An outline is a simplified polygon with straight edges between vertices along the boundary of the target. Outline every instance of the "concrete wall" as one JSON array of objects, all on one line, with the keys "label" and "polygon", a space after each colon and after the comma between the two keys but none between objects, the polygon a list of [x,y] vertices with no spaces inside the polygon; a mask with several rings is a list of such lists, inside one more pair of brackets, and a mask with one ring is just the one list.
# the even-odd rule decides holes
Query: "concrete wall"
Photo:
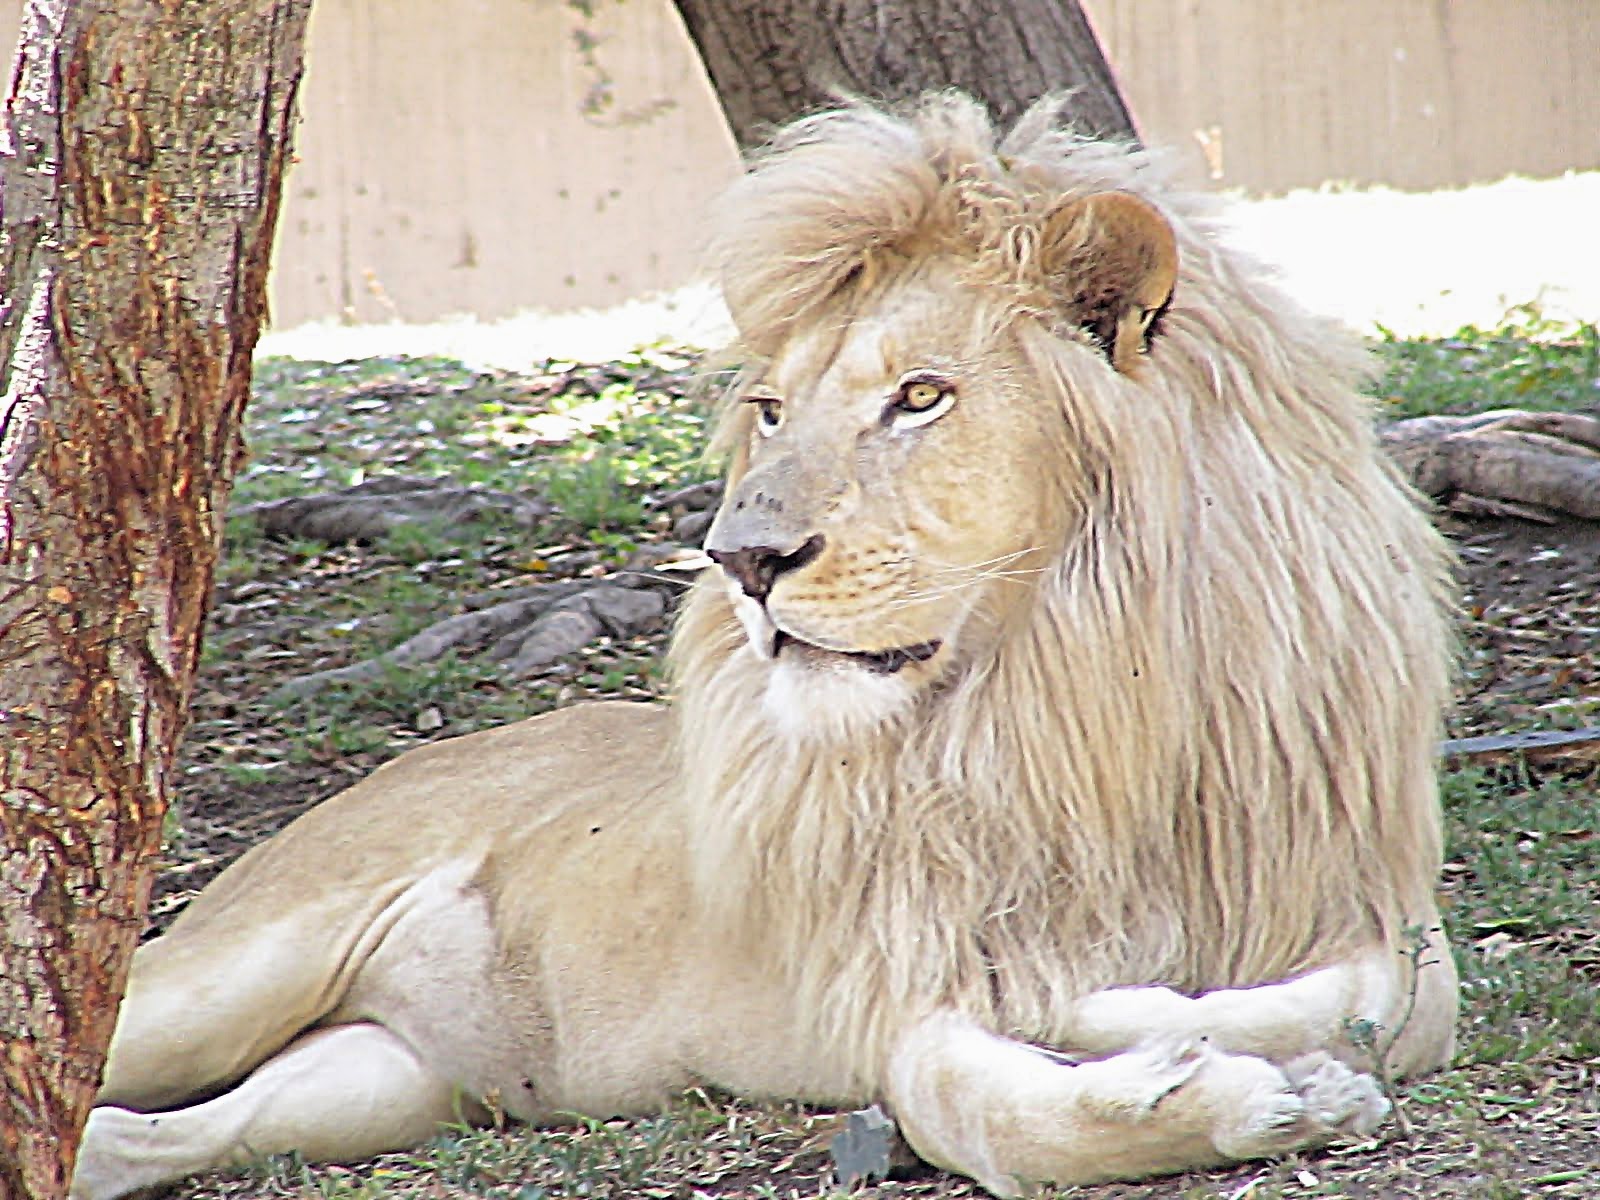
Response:
[{"label": "concrete wall", "polygon": [[[271,282],[273,323],[282,328],[322,317],[362,322],[421,321],[461,312],[492,318],[532,307],[601,306],[687,282],[694,273],[699,216],[708,198],[738,171],[736,151],[692,46],[669,0],[595,0],[592,19],[562,0],[315,0],[310,24],[295,165],[289,174]],[[0,46],[13,47],[22,0],[0,0]]]},{"label": "concrete wall", "polygon": [[[670,0],[594,0],[592,19],[561,0],[315,0],[296,167],[290,177],[273,281],[275,323],[284,327],[315,318],[418,321],[464,311],[491,318],[529,307],[597,306],[682,283],[691,276],[704,200],[738,169],[730,137]],[[1258,192],[1343,180],[1421,188],[1600,166],[1600,0],[1085,0],[1148,141],[1179,146],[1199,176]],[[0,39],[11,42],[21,0],[0,0]]]},{"label": "concrete wall", "polygon": [[1489,181],[1514,173],[1544,176],[1600,167],[1600,2],[1588,0],[1084,0],[1146,140],[1179,146],[1197,167],[1225,184],[1270,193],[1337,180],[1419,189]]},{"label": "concrete wall", "polygon": [[313,8],[298,155],[280,233],[274,289],[276,319],[280,324],[336,314],[359,320],[422,319],[458,311],[494,316],[524,308],[611,304],[637,293],[678,285],[693,271],[696,220],[706,201],[737,169],[734,149],[698,60],[674,11],[664,0],[599,1],[592,21],[559,0],[317,0]]}]

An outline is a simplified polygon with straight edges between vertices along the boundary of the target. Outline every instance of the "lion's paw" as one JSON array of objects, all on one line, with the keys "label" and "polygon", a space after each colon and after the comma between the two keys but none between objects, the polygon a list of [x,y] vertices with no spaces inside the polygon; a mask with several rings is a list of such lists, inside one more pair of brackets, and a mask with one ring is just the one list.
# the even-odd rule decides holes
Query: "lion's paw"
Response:
[{"label": "lion's paw", "polygon": [[1217,1094],[1230,1098],[1221,1111],[1221,1119],[1211,1138],[1218,1151],[1230,1159],[1243,1160],[1281,1155],[1308,1143],[1307,1104],[1282,1070],[1263,1059],[1247,1056],[1228,1056],[1218,1065],[1218,1078],[1212,1082]]},{"label": "lion's paw", "polygon": [[1326,1136],[1340,1135],[1367,1137],[1377,1129],[1392,1107],[1372,1075],[1357,1072],[1324,1052],[1300,1056],[1286,1065],[1285,1073],[1305,1103],[1307,1118],[1318,1128],[1317,1132]]},{"label": "lion's paw", "polygon": [[1325,1053],[1297,1057],[1281,1071],[1262,1059],[1230,1058],[1227,1069],[1237,1074],[1248,1068],[1254,1077],[1233,1079],[1242,1100],[1212,1138],[1219,1151],[1235,1159],[1270,1157],[1321,1144],[1342,1136],[1365,1137],[1375,1131],[1391,1107],[1373,1077],[1353,1070]]},{"label": "lion's paw", "polygon": [[1147,1042],[1137,1049],[1076,1068],[1094,1074],[1096,1084],[1084,1102],[1102,1119],[1115,1120],[1139,1119],[1154,1111],[1163,1099],[1190,1081],[1215,1052],[1201,1039],[1163,1038]]}]

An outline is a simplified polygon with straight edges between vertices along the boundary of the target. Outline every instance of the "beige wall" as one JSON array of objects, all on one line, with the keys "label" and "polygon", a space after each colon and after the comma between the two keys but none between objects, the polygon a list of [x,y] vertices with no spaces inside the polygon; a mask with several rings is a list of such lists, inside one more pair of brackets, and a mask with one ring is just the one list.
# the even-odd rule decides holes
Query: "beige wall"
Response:
[{"label": "beige wall", "polygon": [[[679,284],[691,277],[704,200],[737,169],[732,144],[670,0],[596,0],[593,20],[562,0],[315,0],[296,167],[290,177],[273,280],[275,320],[280,327],[318,318],[419,321],[464,311],[491,318],[529,307],[594,306]],[[1209,170],[1224,184],[1268,192],[1335,179],[1420,188],[1600,166],[1600,0],[1085,0],[1148,141],[1179,145],[1202,176]],[[0,39],[11,42],[21,0],[0,0]],[[599,85],[609,86],[612,103],[601,112],[584,111]],[[589,57],[574,42],[580,30],[599,42]]]},{"label": "beige wall", "polygon": [[[359,320],[422,319],[463,311],[492,317],[532,306],[601,305],[684,282],[692,272],[698,216],[708,198],[736,169],[734,150],[698,62],[671,6],[663,2],[598,3],[592,22],[559,0],[317,0],[313,8],[298,155],[280,231],[274,294],[279,325],[335,314]],[[610,106],[586,113],[585,100],[609,85]],[[589,63],[574,43],[579,31],[598,40]]]},{"label": "beige wall", "polygon": [[[593,20],[562,0],[314,0],[295,164],[288,179],[272,279],[274,323],[281,328],[320,318],[421,321],[461,312],[491,318],[524,309],[606,305],[691,279],[705,201],[737,171],[736,152],[692,46],[669,0],[596,0]],[[22,0],[0,0],[0,45],[13,46]],[[579,32],[596,43],[590,56],[578,49]]]},{"label": "beige wall", "polygon": [[1592,0],[1084,0],[1147,141],[1180,146],[1195,164],[1226,184],[1261,192],[1315,185],[1330,179],[1420,189],[1493,180],[1514,172],[1542,176],[1600,167],[1600,2]]}]

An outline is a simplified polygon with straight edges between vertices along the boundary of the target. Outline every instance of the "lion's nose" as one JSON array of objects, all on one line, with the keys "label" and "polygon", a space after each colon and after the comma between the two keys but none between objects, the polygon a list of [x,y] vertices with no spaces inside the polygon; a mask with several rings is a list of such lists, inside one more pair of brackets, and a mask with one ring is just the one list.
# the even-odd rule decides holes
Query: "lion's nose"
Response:
[{"label": "lion's nose", "polygon": [[772,546],[755,546],[729,550],[706,549],[707,555],[735,580],[747,595],[759,601],[765,600],[779,576],[802,567],[817,557],[825,546],[825,536],[819,533],[812,536],[790,553]]}]

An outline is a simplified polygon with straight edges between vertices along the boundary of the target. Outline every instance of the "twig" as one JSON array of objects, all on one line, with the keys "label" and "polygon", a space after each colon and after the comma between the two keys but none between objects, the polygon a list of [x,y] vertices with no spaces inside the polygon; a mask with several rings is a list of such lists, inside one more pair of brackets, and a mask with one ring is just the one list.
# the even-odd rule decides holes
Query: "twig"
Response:
[{"label": "twig", "polygon": [[1390,1064],[1390,1056],[1414,1015],[1418,996],[1422,968],[1436,964],[1440,960],[1424,958],[1431,946],[1430,932],[1438,932],[1420,924],[1412,924],[1403,929],[1408,945],[1399,952],[1411,962],[1411,977],[1405,1007],[1388,1038],[1381,1037],[1386,1028],[1382,1023],[1364,1018],[1352,1017],[1345,1020],[1345,1033],[1350,1042],[1367,1053],[1372,1063],[1373,1073],[1390,1104],[1402,1142],[1410,1140],[1413,1130],[1403,1106]]}]

